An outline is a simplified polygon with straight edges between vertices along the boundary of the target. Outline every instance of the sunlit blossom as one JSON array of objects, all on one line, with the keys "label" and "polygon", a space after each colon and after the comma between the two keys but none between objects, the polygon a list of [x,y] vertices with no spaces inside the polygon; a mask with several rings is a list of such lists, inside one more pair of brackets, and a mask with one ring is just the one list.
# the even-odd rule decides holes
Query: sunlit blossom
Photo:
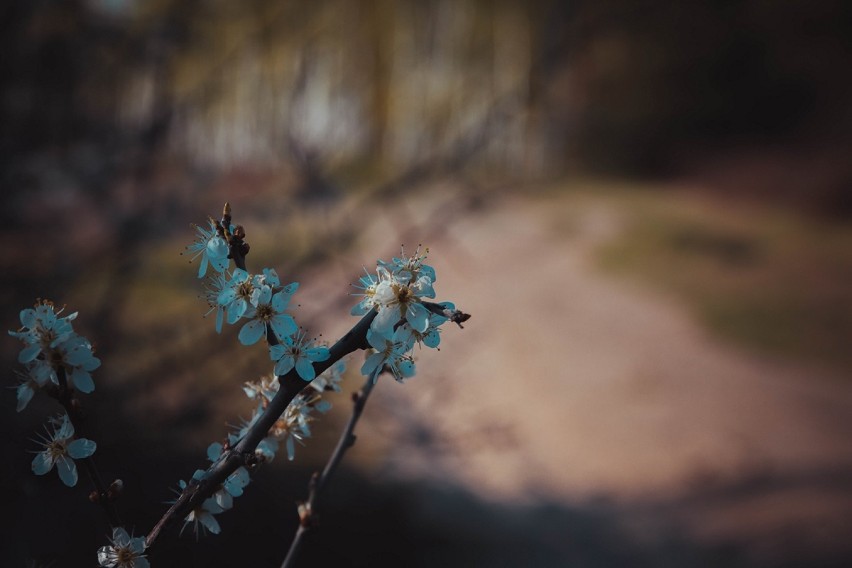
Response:
[{"label": "sunlit blossom", "polygon": [[193,226],[196,230],[196,240],[186,247],[188,253],[192,254],[190,261],[197,259],[200,255],[198,278],[203,278],[206,273],[208,263],[218,272],[223,272],[229,267],[229,247],[227,242],[222,236],[218,234],[215,223],[211,220],[208,228],[199,225]]}]

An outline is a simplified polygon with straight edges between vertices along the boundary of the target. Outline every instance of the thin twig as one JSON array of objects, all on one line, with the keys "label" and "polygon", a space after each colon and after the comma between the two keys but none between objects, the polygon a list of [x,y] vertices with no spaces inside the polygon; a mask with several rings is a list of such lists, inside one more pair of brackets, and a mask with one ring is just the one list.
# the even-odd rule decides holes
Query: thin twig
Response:
[{"label": "thin twig", "polygon": [[429,302],[423,302],[423,306],[427,308],[430,312],[440,316],[445,317],[450,321],[457,324],[461,329],[465,328],[462,324],[471,318],[470,314],[465,313],[460,310],[452,308],[447,308],[439,303]]},{"label": "thin twig", "polygon": [[[96,497],[91,499],[102,506],[111,527],[118,527],[122,524],[113,500],[115,496],[104,482],[92,456],[79,460],[74,460],[82,463],[95,489]],[[79,400],[73,397],[67,381],[65,368],[59,368],[56,373],[59,385],[58,391],[54,395],[57,400],[64,408],[77,436],[81,433],[81,411]]]},{"label": "thin twig", "polygon": [[299,505],[300,525],[280,568],[290,568],[293,564],[302,544],[305,535],[318,524],[315,503],[317,497],[335,471],[347,450],[354,445],[356,438],[353,432],[366,404],[368,398],[375,385],[380,368],[369,376],[359,392],[353,394],[353,410],[348,422],[340,437],[336,446],[321,474],[315,471],[309,483],[309,492],[307,500]]}]

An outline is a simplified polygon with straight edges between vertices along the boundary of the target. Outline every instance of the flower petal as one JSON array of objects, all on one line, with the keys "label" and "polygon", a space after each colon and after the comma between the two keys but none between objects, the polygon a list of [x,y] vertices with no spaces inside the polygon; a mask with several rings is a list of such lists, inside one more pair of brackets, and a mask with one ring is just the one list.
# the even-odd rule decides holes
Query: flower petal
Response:
[{"label": "flower petal", "polygon": [[75,459],[80,459],[89,457],[96,452],[97,444],[93,441],[85,438],[81,438],[71,442],[67,447],[67,451],[69,456]]},{"label": "flower petal", "polygon": [[287,438],[286,447],[288,456],[288,460],[293,461],[295,454],[295,450],[294,441],[292,436]]},{"label": "flower petal", "polygon": [[276,361],[280,359],[284,356],[286,351],[285,346],[280,344],[269,346],[270,360]]},{"label": "flower petal", "polygon": [[268,461],[273,460],[278,449],[278,444],[274,439],[270,438],[264,438],[258,445],[255,451],[256,455],[258,452],[262,457]]},{"label": "flower petal", "polygon": [[33,473],[37,475],[43,475],[50,471],[53,467],[54,463],[47,451],[43,451],[38,453],[33,460],[31,466]]},{"label": "flower petal", "polygon": [[308,358],[304,357],[299,357],[295,365],[298,375],[304,380],[310,382],[315,378],[315,371],[311,362]]},{"label": "flower petal", "polygon": [[224,485],[227,492],[237,498],[243,494],[243,490],[250,482],[250,477],[248,472],[244,467],[240,467],[232,474],[228,477]]},{"label": "flower petal", "polygon": [[207,456],[209,461],[214,462],[218,460],[222,453],[223,449],[223,445],[218,442],[214,442],[209,445],[207,451]]},{"label": "flower petal", "polygon": [[95,386],[91,376],[88,372],[76,366],[71,373],[71,378],[75,389],[86,394],[93,392]]},{"label": "flower petal", "polygon": [[230,510],[233,506],[233,499],[231,495],[226,491],[219,490],[214,496],[216,503],[224,510]]},{"label": "flower petal", "polygon": [[62,456],[57,461],[57,468],[59,476],[62,481],[66,486],[71,487],[75,486],[78,480],[78,476],[76,466],[72,459]]},{"label": "flower petal", "polygon": [[382,351],[386,348],[387,340],[385,337],[380,334],[375,332],[371,329],[368,329],[367,334],[367,340],[370,346],[379,351]]},{"label": "flower petal", "polygon": [[351,308],[350,314],[354,316],[364,315],[368,313],[372,307],[372,304],[368,305],[366,299],[360,302]]},{"label": "flower petal", "polygon": [[221,273],[226,271],[229,265],[229,259],[226,257],[222,258],[210,258],[210,264],[216,271]]},{"label": "flower petal", "polygon": [[435,298],[435,293],[434,289],[432,285],[432,280],[426,276],[422,276],[418,278],[413,287],[417,296],[425,297],[430,298]]},{"label": "flower petal", "polygon": [[205,511],[200,515],[198,519],[211,533],[215,534],[219,534],[221,530],[218,522],[212,514]]},{"label": "flower petal", "polygon": [[263,305],[267,305],[271,303],[272,292],[270,287],[264,284],[259,290],[257,289],[253,292],[252,297],[252,303],[256,306]]},{"label": "flower petal", "polygon": [[198,278],[202,278],[205,276],[208,263],[207,254],[203,255],[199,264]]},{"label": "flower petal", "polygon": [[426,346],[432,348],[436,348],[440,343],[440,335],[437,330],[433,329],[423,336],[422,341]]},{"label": "flower petal", "polygon": [[209,240],[206,245],[206,252],[211,261],[222,259],[226,259],[230,251],[227,241],[222,237],[217,235]]},{"label": "flower petal", "polygon": [[295,364],[292,356],[288,355],[284,355],[276,364],[274,370],[275,375],[280,376],[285,375],[292,370]]},{"label": "flower petal", "polygon": [[27,308],[20,312],[20,319],[22,326],[31,329],[35,327],[37,322],[37,316],[35,310],[31,308]]},{"label": "flower petal", "polygon": [[29,382],[21,383],[17,388],[17,405],[16,409],[18,413],[24,410],[34,395],[34,390]]},{"label": "flower petal", "polygon": [[403,378],[409,378],[415,375],[416,370],[415,365],[411,360],[407,359],[401,361],[399,365],[399,369],[400,373]]},{"label": "flower petal", "polygon": [[221,333],[222,327],[223,327],[224,311],[220,306],[217,310],[215,329],[216,329],[217,333]]},{"label": "flower petal", "polygon": [[[145,537],[137,537],[130,539],[129,546],[130,550],[136,554],[141,554],[145,549]],[[136,558],[134,568],[138,568],[142,559]],[[147,566],[147,560],[145,565]]]},{"label": "flower petal", "polygon": [[266,329],[265,323],[259,320],[251,320],[242,327],[239,333],[238,338],[243,345],[252,345],[258,342],[264,334]]},{"label": "flower petal", "polygon": [[374,353],[367,358],[360,371],[363,376],[368,376],[374,373],[378,367],[384,363],[385,358],[383,353]]},{"label": "flower petal", "polygon": [[41,351],[41,347],[38,343],[34,345],[30,345],[21,350],[18,357],[18,362],[22,364],[28,363],[32,361],[38,356]]},{"label": "flower petal", "polygon": [[371,325],[371,329],[378,334],[388,338],[392,336],[395,324],[400,320],[400,311],[398,306],[394,305],[389,307],[380,307],[378,312]]},{"label": "flower petal", "polygon": [[131,539],[126,531],[123,527],[115,527],[113,530],[112,539],[114,544],[118,545],[123,547],[129,544]]},{"label": "flower petal", "polygon": [[410,303],[406,312],[406,319],[413,329],[422,333],[428,329],[429,325],[429,317],[430,313],[421,303]]},{"label": "flower petal", "polygon": [[274,310],[279,313],[284,311],[287,307],[289,303],[290,295],[283,291],[277,293],[272,297],[271,304]]},{"label": "flower petal", "polygon": [[298,327],[294,319],[289,314],[278,314],[271,319],[270,324],[277,336],[282,339],[287,336],[291,335],[297,331]]},{"label": "flower petal", "polygon": [[327,360],[330,356],[330,352],[328,348],[324,347],[316,347],[314,348],[309,348],[305,350],[306,357],[312,361],[318,362]]}]

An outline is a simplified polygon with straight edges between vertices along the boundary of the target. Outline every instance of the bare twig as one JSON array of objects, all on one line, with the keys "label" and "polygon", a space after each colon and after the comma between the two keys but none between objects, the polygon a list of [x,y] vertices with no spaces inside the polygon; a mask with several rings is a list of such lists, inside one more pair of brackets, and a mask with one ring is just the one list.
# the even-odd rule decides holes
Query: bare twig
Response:
[{"label": "bare twig", "polygon": [[457,324],[461,329],[465,328],[462,324],[471,318],[471,315],[463,312],[457,309],[450,309],[438,303],[430,302],[423,302],[423,305],[431,312],[446,318],[450,321]]},{"label": "bare twig", "polygon": [[[111,487],[105,484],[96,466],[94,459],[90,456],[77,461],[82,463],[95,489],[90,497],[92,501],[100,504],[104,510],[111,527],[118,527],[122,524],[113,500],[117,496],[115,491],[111,491]],[[72,392],[68,385],[65,368],[60,367],[56,372],[59,385],[58,389],[53,391],[53,395],[64,408],[69,419],[76,433],[79,437],[81,430],[81,421],[82,413],[79,401],[76,397],[72,396]]]},{"label": "bare twig", "polygon": [[299,504],[300,525],[280,568],[288,568],[292,566],[300,549],[305,536],[318,522],[315,503],[317,497],[335,471],[347,450],[354,445],[356,438],[353,432],[366,404],[367,399],[375,385],[380,368],[368,377],[360,391],[353,394],[353,410],[348,422],[340,437],[334,450],[322,472],[315,472],[310,480],[308,497],[306,501]]}]

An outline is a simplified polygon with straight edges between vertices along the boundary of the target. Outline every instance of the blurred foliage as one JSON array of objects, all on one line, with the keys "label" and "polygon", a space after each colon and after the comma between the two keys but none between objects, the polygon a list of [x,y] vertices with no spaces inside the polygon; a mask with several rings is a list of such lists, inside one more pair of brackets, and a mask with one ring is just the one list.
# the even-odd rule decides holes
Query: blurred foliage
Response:
[{"label": "blurred foliage", "polygon": [[752,146],[788,146],[831,155],[837,175],[809,188],[794,188],[825,209],[837,204],[852,175],[831,148],[849,149],[852,120],[850,89],[845,72],[852,57],[852,41],[844,26],[851,16],[849,3],[749,0],[725,2],[519,1],[384,0],[299,2],[196,0],[75,0],[67,2],[14,2],[4,9],[0,151],[5,159],[2,184],[16,195],[27,188],[83,184],[88,192],[112,194],[116,180],[149,178],[166,163],[210,171],[241,167],[293,170],[308,178],[332,172],[390,175],[429,159],[455,160],[461,153],[469,164],[519,179],[558,175],[580,168],[656,175],[693,168],[709,156],[730,154]]}]

